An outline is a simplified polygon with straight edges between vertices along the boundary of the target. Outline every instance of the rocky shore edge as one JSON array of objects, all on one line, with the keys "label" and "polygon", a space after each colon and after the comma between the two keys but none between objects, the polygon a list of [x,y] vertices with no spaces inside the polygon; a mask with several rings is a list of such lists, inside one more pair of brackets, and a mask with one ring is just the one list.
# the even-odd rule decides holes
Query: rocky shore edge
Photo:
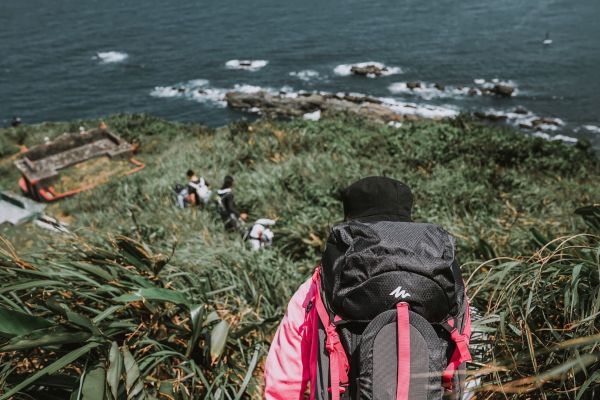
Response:
[{"label": "rocky shore edge", "polygon": [[[231,91],[226,93],[225,98],[228,107],[269,117],[289,118],[298,117],[309,119],[319,119],[322,114],[348,113],[357,115],[375,121],[391,124],[424,119],[440,120],[457,117],[458,113],[452,114],[436,113],[436,108],[408,103],[393,103],[372,96],[340,93],[315,92],[273,93],[266,91],[259,91],[250,93],[244,92]],[[550,127],[558,128],[564,124],[560,119],[536,116],[522,106],[517,106],[511,113],[503,114],[479,111],[472,113],[473,117],[481,120],[493,122],[504,122],[518,117],[520,121],[517,126],[524,129],[535,131]]]}]

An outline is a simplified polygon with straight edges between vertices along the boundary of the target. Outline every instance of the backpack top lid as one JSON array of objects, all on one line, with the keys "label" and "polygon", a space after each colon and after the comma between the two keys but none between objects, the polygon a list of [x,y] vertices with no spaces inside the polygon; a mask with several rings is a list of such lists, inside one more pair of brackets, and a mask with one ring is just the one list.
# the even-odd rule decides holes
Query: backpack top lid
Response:
[{"label": "backpack top lid", "polygon": [[456,315],[458,309],[455,279],[452,269],[455,251],[454,238],[439,226],[431,224],[396,221],[377,221],[367,222],[352,220],[334,226],[328,240],[321,264],[322,272],[322,291],[330,311],[349,321],[369,321],[382,312],[392,309],[399,301],[407,302],[411,310],[419,314],[432,323],[445,321],[449,316]]}]

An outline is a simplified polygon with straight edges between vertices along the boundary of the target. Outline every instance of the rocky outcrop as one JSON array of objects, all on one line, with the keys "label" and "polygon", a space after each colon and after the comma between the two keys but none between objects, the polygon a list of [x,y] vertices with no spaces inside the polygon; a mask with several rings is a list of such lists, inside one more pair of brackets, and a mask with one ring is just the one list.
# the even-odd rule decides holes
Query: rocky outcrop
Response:
[{"label": "rocky outcrop", "polygon": [[514,87],[504,84],[495,84],[491,92],[498,96],[503,97],[510,97],[512,96],[514,91]]},{"label": "rocky outcrop", "polygon": [[364,66],[351,66],[351,73],[361,76],[380,76],[389,71],[388,70],[387,67],[380,67],[376,65],[368,65]]},{"label": "rocky outcrop", "polygon": [[479,111],[474,112],[474,116],[480,119],[496,122],[503,121],[507,120],[507,115],[501,114],[487,113]]},{"label": "rocky outcrop", "polygon": [[408,89],[413,90],[417,88],[421,88],[421,83],[419,82],[408,82],[407,81],[406,86]]},{"label": "rocky outcrop", "polygon": [[403,115],[393,110],[378,99],[368,96],[363,96],[322,93],[301,93],[296,95],[276,94],[261,91],[254,93],[227,92],[225,99],[229,107],[246,110],[259,110],[262,114],[272,117],[301,117],[306,114],[318,111],[325,113],[350,113],[365,117],[369,119],[387,123],[394,121],[404,121],[420,119],[413,115]]},{"label": "rocky outcrop", "polygon": [[542,126],[542,125],[557,126],[557,127],[562,125],[561,122],[555,119],[551,118],[538,118],[531,121],[532,128],[536,128]]},{"label": "rocky outcrop", "polygon": [[521,106],[516,106],[514,110],[514,113],[524,115],[528,114],[529,112],[525,107]]}]

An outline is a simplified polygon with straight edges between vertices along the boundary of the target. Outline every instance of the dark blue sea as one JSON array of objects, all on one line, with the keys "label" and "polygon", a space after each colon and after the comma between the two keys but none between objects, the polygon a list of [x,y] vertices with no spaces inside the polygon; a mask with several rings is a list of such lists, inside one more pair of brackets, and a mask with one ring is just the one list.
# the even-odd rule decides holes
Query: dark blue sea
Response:
[{"label": "dark blue sea", "polygon": [[[506,116],[508,123],[521,127],[542,116],[551,122],[523,132],[566,140],[585,136],[600,147],[600,0],[498,0],[494,1],[466,0],[275,1],[113,0],[1,0],[0,5],[0,125],[7,126],[13,116],[19,116],[27,123],[93,118],[116,113],[149,113],[180,121],[195,121],[214,126],[244,117],[243,113],[225,108],[223,96],[227,90],[320,91],[368,94],[385,99],[388,104],[416,109],[432,115],[452,115],[466,110]],[[375,79],[348,75],[352,64],[377,62],[387,67],[387,75]],[[466,94],[469,88],[479,88],[505,82],[517,88],[511,98]],[[420,89],[407,89],[406,82],[420,82]],[[527,109],[529,114],[514,113],[517,105]],[[445,85],[443,92],[434,87],[435,83]]]}]

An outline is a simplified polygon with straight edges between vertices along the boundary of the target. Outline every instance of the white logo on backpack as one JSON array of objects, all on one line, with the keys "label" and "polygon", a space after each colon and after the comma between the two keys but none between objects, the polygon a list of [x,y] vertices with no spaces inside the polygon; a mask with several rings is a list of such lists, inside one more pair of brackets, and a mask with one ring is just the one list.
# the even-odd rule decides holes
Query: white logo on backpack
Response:
[{"label": "white logo on backpack", "polygon": [[390,295],[392,295],[396,298],[402,297],[403,300],[411,295],[404,290],[403,291],[401,286],[399,286],[391,292]]}]

